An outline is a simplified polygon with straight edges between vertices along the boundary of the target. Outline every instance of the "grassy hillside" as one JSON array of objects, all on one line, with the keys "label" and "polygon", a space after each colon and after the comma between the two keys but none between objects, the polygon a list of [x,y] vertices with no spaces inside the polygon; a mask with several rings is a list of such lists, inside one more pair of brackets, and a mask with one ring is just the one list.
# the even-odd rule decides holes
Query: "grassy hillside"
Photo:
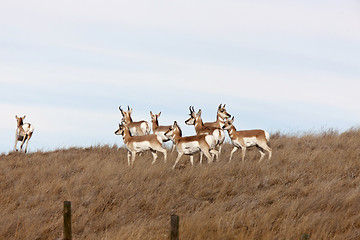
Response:
[{"label": "grassy hillside", "polygon": [[62,209],[64,200],[72,200],[73,216],[73,239],[169,239],[169,228],[170,216],[173,212],[180,216],[180,239],[300,239],[301,233],[309,233],[312,239],[360,239],[360,131],[352,130],[342,134],[330,132],[316,135],[296,136],[273,135],[270,145],[273,149],[273,160],[258,164],[259,153],[255,148],[248,151],[245,164],[240,161],[240,151],[236,153],[232,163],[227,163],[232,146],[225,145],[220,162],[199,166],[197,160],[195,168],[190,166],[188,157],[183,157],[175,170],[171,170],[176,154],[169,154],[168,162],[164,164],[161,153],[158,161],[151,167],[152,156],[149,152],[137,158],[133,168],[127,167],[126,152],[124,148],[106,146],[64,149],[51,152],[38,152],[26,154],[14,153],[0,156],[0,239],[53,239],[62,238]]}]

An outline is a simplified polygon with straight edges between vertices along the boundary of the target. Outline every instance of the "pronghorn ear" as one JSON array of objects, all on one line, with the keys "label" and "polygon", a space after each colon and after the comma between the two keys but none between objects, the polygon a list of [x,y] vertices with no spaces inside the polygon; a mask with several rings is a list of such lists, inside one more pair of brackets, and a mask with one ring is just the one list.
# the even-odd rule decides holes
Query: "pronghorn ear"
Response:
[{"label": "pronghorn ear", "polygon": [[161,115],[161,112],[159,112],[158,117]]},{"label": "pronghorn ear", "polygon": [[197,114],[197,115],[201,116],[202,111],[201,110],[200,108]]},{"label": "pronghorn ear", "polygon": [[25,115],[21,118],[23,119],[27,116]]},{"label": "pronghorn ear", "polygon": [[225,105],[224,103],[223,108],[225,108],[226,104]]},{"label": "pronghorn ear", "polygon": [[150,112],[150,116],[153,117],[154,116],[151,110]]},{"label": "pronghorn ear", "polygon": [[173,125],[176,126],[177,126],[177,122],[175,120]]},{"label": "pronghorn ear", "polygon": [[221,103],[218,107],[218,109],[221,109],[222,108],[222,104]]},{"label": "pronghorn ear", "polygon": [[235,122],[234,121],[234,115],[231,119],[231,123]]},{"label": "pronghorn ear", "polygon": [[18,119],[18,117],[19,116],[15,115],[15,118]]}]

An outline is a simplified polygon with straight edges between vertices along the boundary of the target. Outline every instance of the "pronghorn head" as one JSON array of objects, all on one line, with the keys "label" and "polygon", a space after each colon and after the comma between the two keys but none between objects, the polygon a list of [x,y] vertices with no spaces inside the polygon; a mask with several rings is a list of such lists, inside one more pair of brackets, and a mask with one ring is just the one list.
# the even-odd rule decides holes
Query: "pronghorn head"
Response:
[{"label": "pronghorn head", "polygon": [[217,113],[222,119],[229,118],[232,116],[227,112],[225,108],[226,104],[223,105],[223,107],[221,103],[218,108]]},{"label": "pronghorn head", "polygon": [[17,127],[18,127],[22,125],[23,125],[23,120],[25,119],[26,115],[22,116],[24,117],[18,117],[16,114],[15,117],[17,121]]},{"label": "pronghorn head", "polygon": [[224,122],[224,126],[222,127],[224,130],[228,130],[233,126],[234,118],[233,116],[230,120],[230,118],[226,118]]},{"label": "pronghorn head", "polygon": [[150,113],[152,123],[156,123],[158,126],[158,118],[160,117],[161,113],[160,111],[159,114],[153,114],[151,110]]},{"label": "pronghorn head", "polygon": [[121,110],[121,106],[119,106],[119,109],[123,117],[122,120],[123,121],[127,123],[128,123],[132,122],[131,113],[132,113],[132,109],[129,108],[129,107],[128,105],[128,110],[127,111],[122,109]]},{"label": "pronghorn head", "polygon": [[128,129],[127,125],[122,122],[123,123],[119,124],[119,128],[114,132],[116,136],[117,135],[124,135],[125,131],[129,130]]},{"label": "pronghorn head", "polygon": [[189,107],[190,113],[190,118],[185,121],[186,124],[189,125],[195,125],[196,122],[201,120],[201,109],[199,109],[198,113],[196,113],[193,106],[191,106]]},{"label": "pronghorn head", "polygon": [[170,126],[169,130],[166,133],[165,131],[165,136],[172,140],[174,140],[175,136],[180,136],[180,137],[182,136],[182,132],[176,121],[174,121],[174,124]]}]

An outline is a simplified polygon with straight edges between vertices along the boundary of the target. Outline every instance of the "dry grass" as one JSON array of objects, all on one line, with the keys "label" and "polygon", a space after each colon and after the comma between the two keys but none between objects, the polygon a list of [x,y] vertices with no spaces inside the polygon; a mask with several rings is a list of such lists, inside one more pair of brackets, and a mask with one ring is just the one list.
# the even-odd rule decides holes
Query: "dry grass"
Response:
[{"label": "dry grass", "polygon": [[169,228],[170,216],[173,212],[180,216],[180,239],[300,239],[301,233],[309,233],[311,239],[360,239],[360,131],[355,129],[342,134],[331,132],[301,136],[287,136],[275,134],[271,142],[274,154],[272,160],[258,164],[259,153],[255,149],[248,151],[245,163],[240,162],[240,152],[236,153],[232,163],[227,163],[231,149],[230,145],[225,146],[220,162],[209,165],[190,167],[188,157],[182,157],[178,169],[170,169],[177,154],[170,154],[168,163],[164,164],[161,156],[156,164],[151,166],[151,154],[145,154],[137,159],[133,168],[127,167],[126,149],[106,146],[67,149],[50,152],[39,152],[27,154],[14,153],[0,156],[0,239],[56,239],[62,237],[62,209],[64,200],[72,200],[73,216],[73,239],[169,239]]}]

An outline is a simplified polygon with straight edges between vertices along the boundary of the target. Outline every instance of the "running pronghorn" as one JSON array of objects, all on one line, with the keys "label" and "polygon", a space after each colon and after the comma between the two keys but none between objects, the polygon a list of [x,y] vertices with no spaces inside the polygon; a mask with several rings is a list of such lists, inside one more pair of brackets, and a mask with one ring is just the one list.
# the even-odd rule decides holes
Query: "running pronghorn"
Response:
[{"label": "running pronghorn", "polygon": [[119,106],[119,109],[123,117],[122,121],[124,121],[127,125],[129,129],[132,136],[139,136],[146,135],[150,134],[150,128],[149,123],[143,120],[142,121],[134,122],[133,121],[131,117],[132,109],[130,109],[128,105],[128,111],[121,109],[121,106]]},{"label": "running pronghorn", "polygon": [[225,139],[225,135],[224,130],[218,127],[214,127],[208,126],[209,127],[204,126],[201,116],[201,109],[196,113],[193,106],[192,108],[191,106],[189,107],[190,113],[190,118],[184,122],[188,125],[194,125],[195,129],[197,135],[206,134],[212,135],[215,137],[216,141],[216,145],[219,149],[219,153],[221,153],[221,147]]},{"label": "running pronghorn", "polygon": [[168,137],[173,140],[176,146],[178,153],[178,155],[173,166],[173,170],[180,159],[182,155],[190,155],[190,161],[193,166],[193,154],[200,152],[200,165],[202,162],[202,152],[207,158],[210,164],[213,160],[214,154],[218,159],[218,151],[214,149],[216,142],[214,136],[210,135],[198,135],[192,136],[182,137],[182,131],[175,120],[174,123],[165,134]]},{"label": "running pronghorn", "polygon": [[17,142],[20,141],[21,141],[20,152],[22,148],[25,141],[26,141],[25,152],[26,154],[27,150],[28,142],[30,139],[34,131],[34,130],[33,126],[29,123],[23,123],[23,121],[26,116],[25,114],[23,117],[19,117],[16,115],[15,117],[17,121],[17,126],[15,140],[15,151],[19,151],[17,149]]},{"label": "running pronghorn", "polygon": [[232,119],[226,119],[224,124],[223,129],[227,130],[232,142],[234,146],[233,150],[231,151],[229,163],[231,161],[233,153],[240,148],[242,149],[242,161],[244,162],[245,155],[247,147],[256,146],[258,149],[261,155],[259,162],[261,162],[266,154],[265,155],[264,149],[269,154],[268,158],[270,161],[272,154],[272,149],[266,144],[270,140],[270,136],[268,132],[259,129],[255,130],[249,130],[237,131],[233,124],[234,120],[233,116]]},{"label": "running pronghorn", "polygon": [[212,127],[221,128],[223,127],[225,118],[228,118],[232,116],[227,112],[225,108],[226,104],[225,103],[222,107],[222,104],[220,104],[217,111],[217,120],[214,122],[205,122],[204,125],[206,127]]},{"label": "running pronghorn", "polygon": [[123,124],[119,124],[119,127],[115,132],[116,135],[122,135],[125,144],[128,151],[127,160],[128,160],[128,164],[130,167],[130,154],[131,156],[131,163],[133,166],[135,159],[135,157],[136,153],[141,152],[148,150],[152,151],[153,159],[152,163],[153,165],[156,161],[157,157],[157,153],[155,152],[162,152],[164,156],[164,160],[166,163],[167,157],[167,151],[162,146],[162,141],[160,137],[158,135],[154,134],[139,136],[131,136],[130,131],[128,127],[125,123],[121,123]]},{"label": "running pronghorn", "polygon": [[[159,114],[153,114],[151,110],[150,113],[152,125],[152,129],[153,133],[161,137],[162,141],[162,142],[166,142],[170,140],[172,140],[166,136],[165,137],[165,133],[171,126],[172,125],[164,126],[159,126],[158,119],[160,117],[161,113],[160,111]],[[175,148],[175,144],[173,144],[172,152]]]}]

